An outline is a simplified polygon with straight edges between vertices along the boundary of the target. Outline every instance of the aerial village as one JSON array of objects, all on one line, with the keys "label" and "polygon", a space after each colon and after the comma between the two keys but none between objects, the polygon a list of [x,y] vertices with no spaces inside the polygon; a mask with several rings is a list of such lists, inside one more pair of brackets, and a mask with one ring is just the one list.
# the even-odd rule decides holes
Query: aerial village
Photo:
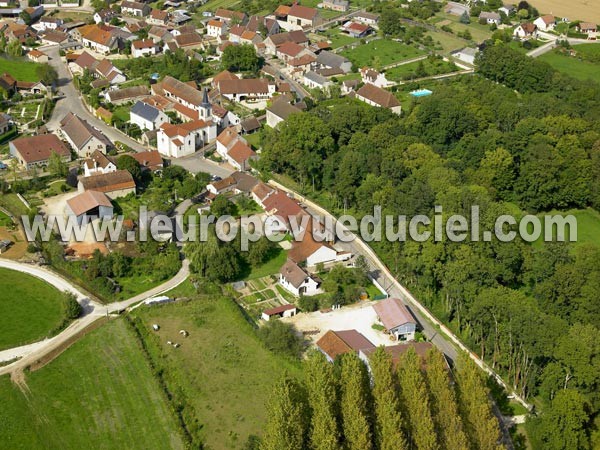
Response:
[{"label": "aerial village", "polygon": [[[150,217],[158,215],[192,217],[213,214],[276,216],[285,218],[280,231],[289,237],[246,258],[244,271],[214,277],[230,287],[237,303],[255,326],[263,327],[274,321],[290,324],[331,362],[345,353],[356,353],[367,366],[376,348],[383,345],[396,364],[410,348],[423,358],[436,345],[443,348],[451,331],[403,288],[366,244],[314,240],[309,228],[301,241],[291,240],[291,219],[322,215],[322,208],[306,194],[313,179],[300,186],[260,170],[262,140],[290,120],[322,102],[350,99],[399,116],[425,98],[436,95],[436,82],[475,73],[476,60],[488,38],[503,40],[534,58],[551,51],[565,58],[582,57],[576,48],[550,45],[560,37],[591,43],[597,40],[597,25],[583,17],[563,18],[510,4],[492,7],[489,2],[403,2],[402,8],[416,17],[433,7],[425,23],[411,39],[394,38],[386,15],[348,0],[296,1],[263,11],[209,7],[211,3],[171,0],[149,3],[133,1],[78,3],[48,0],[36,6],[26,2],[0,2],[1,52],[26,62],[0,72],[0,92],[4,100],[0,117],[0,183],[3,199],[0,210],[11,218],[34,213],[72,218],[78,223],[123,216],[125,231],[116,242],[100,241],[89,231],[83,239],[62,240],[57,237],[52,251],[42,244],[26,242],[17,221],[0,222],[0,254],[11,260],[50,268],[60,274],[75,270],[75,282],[96,294],[111,314],[139,306],[177,302],[187,295],[154,288],[192,270],[195,285],[202,285],[201,276],[213,268],[198,265],[172,233],[146,248],[125,238],[126,232],[139,233],[147,226],[139,215],[140,206],[147,208]],[[118,257],[146,261],[128,272],[111,269],[105,273],[95,267]],[[186,345],[187,331],[183,329],[174,348]],[[152,326],[156,335],[163,333],[160,315]],[[54,251],[60,251],[60,261],[53,260]]]}]

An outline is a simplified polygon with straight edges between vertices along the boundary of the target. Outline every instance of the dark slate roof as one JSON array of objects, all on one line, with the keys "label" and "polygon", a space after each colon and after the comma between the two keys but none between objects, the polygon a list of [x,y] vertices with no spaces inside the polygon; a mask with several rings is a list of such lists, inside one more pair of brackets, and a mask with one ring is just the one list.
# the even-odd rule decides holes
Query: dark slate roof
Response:
[{"label": "dark slate roof", "polygon": [[146,120],[153,121],[157,118],[159,114],[159,110],[156,108],[141,101],[137,101],[131,109],[131,113],[141,117]]}]

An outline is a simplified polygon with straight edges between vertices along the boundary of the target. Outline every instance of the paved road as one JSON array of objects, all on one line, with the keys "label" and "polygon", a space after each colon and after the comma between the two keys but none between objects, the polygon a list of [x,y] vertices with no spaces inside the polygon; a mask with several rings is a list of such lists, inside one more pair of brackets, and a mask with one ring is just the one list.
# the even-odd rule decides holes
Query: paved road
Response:
[{"label": "paved road", "polygon": [[6,260],[0,258],[0,266],[17,270],[39,277],[60,289],[72,292],[77,296],[78,300],[84,307],[84,315],[71,323],[69,327],[53,338],[25,346],[0,352],[0,361],[7,361],[18,357],[22,357],[18,361],[0,368],[0,375],[21,371],[33,363],[69,342],[80,333],[93,325],[95,321],[111,313],[123,310],[147,298],[159,295],[176,287],[186,280],[189,275],[189,265],[187,260],[183,260],[181,269],[174,277],[158,286],[132,298],[119,302],[103,305],[91,300],[67,280],[48,270],[38,267]]},{"label": "paved road", "polygon": [[83,104],[81,98],[72,81],[71,75],[66,65],[60,58],[58,46],[47,46],[42,49],[50,56],[49,64],[54,67],[58,74],[58,88],[64,96],[57,102],[52,115],[47,124],[48,129],[53,131],[60,129],[60,120],[71,111],[90,123],[91,125],[100,130],[113,142],[119,141],[124,143],[136,151],[146,151],[148,149],[136,141],[130,138],[93,116]]},{"label": "paved road", "polygon": [[[549,35],[552,39],[551,41],[527,53],[527,56],[534,58],[538,57],[552,50],[558,46],[557,42],[558,38],[564,40],[564,37],[559,38],[559,37],[553,35]],[[567,39],[570,45],[574,45],[594,43],[600,43],[600,41],[596,40],[578,39],[572,38]]]},{"label": "paved road", "polygon": [[[436,318],[403,286],[395,279],[389,270],[370,247],[357,237],[351,242],[338,245],[356,255],[362,254],[370,265],[372,277],[392,296],[402,299],[418,321],[426,337],[450,359],[455,360],[460,350],[465,353],[483,370],[495,378],[498,383],[515,396],[515,399],[530,410],[532,406],[514,392],[512,388],[490,367],[471,351],[466,346],[457,336],[440,321]],[[309,213],[323,217],[329,216],[335,219],[333,215],[321,207],[288,188],[271,180],[269,183],[291,194],[305,205]]]},{"label": "paved road", "polygon": [[223,178],[225,178],[235,171],[225,164],[219,164],[204,157],[204,155],[207,151],[215,149],[216,144],[212,143],[191,155],[184,157],[171,160],[171,163],[182,167],[194,174],[201,172],[209,173]]}]

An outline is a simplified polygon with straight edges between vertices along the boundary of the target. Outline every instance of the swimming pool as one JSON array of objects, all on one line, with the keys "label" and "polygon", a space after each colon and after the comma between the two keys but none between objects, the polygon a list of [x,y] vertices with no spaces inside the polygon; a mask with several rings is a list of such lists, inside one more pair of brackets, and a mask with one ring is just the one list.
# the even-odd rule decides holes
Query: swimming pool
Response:
[{"label": "swimming pool", "polygon": [[422,97],[427,96],[432,94],[432,91],[431,91],[427,89],[421,89],[417,90],[410,92],[410,96],[411,95],[415,97]]}]

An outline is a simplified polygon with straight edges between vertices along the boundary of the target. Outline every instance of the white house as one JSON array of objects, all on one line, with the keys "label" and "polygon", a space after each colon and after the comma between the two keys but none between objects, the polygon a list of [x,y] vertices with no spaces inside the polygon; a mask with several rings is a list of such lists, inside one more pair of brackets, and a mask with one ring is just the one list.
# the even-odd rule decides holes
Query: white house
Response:
[{"label": "white house", "polygon": [[314,8],[307,7],[296,3],[289,8],[287,16],[287,22],[284,27],[291,30],[317,26],[321,20],[318,11]]},{"label": "white house", "polygon": [[365,67],[360,70],[361,78],[362,82],[372,84],[380,88],[390,87],[393,83],[387,80],[385,73],[379,72],[371,68]]},{"label": "white house", "polygon": [[551,31],[555,29],[556,25],[556,20],[554,16],[552,15],[545,15],[536,19],[533,23],[537,26],[538,30],[545,31]]},{"label": "white house", "polygon": [[140,2],[130,1],[125,0],[121,4],[121,13],[133,16],[140,17],[144,17],[149,14],[151,9],[149,5]]},{"label": "white house", "polygon": [[304,75],[303,79],[303,83],[307,86],[312,89],[316,89],[327,90],[332,84],[332,82],[326,78],[320,75],[313,71],[309,71]]},{"label": "white house", "polygon": [[206,28],[206,35],[214,38],[217,38],[226,34],[227,30],[226,23],[216,19],[212,19],[207,22]]},{"label": "white house", "polygon": [[32,26],[36,31],[41,32],[48,30],[55,30],[59,28],[63,24],[63,20],[59,18],[49,17],[51,16],[46,16],[41,18],[38,22],[33,24]]},{"label": "white house", "polygon": [[537,26],[533,23],[529,22],[525,22],[517,26],[513,32],[513,36],[517,37],[522,40],[532,38],[534,39],[537,38]]},{"label": "white house", "polygon": [[367,83],[360,88],[355,94],[356,98],[370,105],[389,109],[396,114],[401,114],[401,105],[395,96],[389,92],[374,85]]},{"label": "white house", "polygon": [[501,23],[501,17],[499,13],[495,12],[485,12],[485,11],[480,13],[479,18],[480,22],[485,20],[487,24],[493,24],[500,25]]},{"label": "white house", "polygon": [[282,287],[294,295],[298,297],[302,295],[315,295],[320,292],[319,288],[320,282],[306,272],[294,262],[289,259],[280,269],[278,282]]},{"label": "white house", "polygon": [[238,170],[243,171],[250,169],[250,160],[256,159],[257,157],[256,153],[250,148],[245,138],[244,138],[238,134],[234,127],[227,127],[217,138],[216,149],[218,154],[234,167]]},{"label": "white house", "polygon": [[132,42],[131,52],[133,57],[140,57],[148,55],[155,55],[157,52],[157,46],[152,39],[146,39],[144,40],[137,40]]},{"label": "white house", "polygon": [[97,150],[105,154],[108,148],[113,146],[110,140],[100,131],[89,124],[89,123],[73,113],[69,113],[61,120],[60,125],[61,132],[65,139],[73,148],[77,152],[80,157],[88,157]]},{"label": "white house", "polygon": [[169,157],[177,158],[189,155],[193,153],[200,147],[215,139],[214,133],[216,128],[212,122],[207,122],[203,120],[196,120],[176,125],[168,123],[164,123],[158,128],[157,137],[157,149],[163,155]]},{"label": "white house", "polygon": [[141,101],[137,101],[131,109],[130,112],[130,123],[136,124],[141,130],[154,130],[161,126],[164,123],[170,122],[169,117],[162,111],[155,107]]},{"label": "white house", "polygon": [[84,173],[85,177],[93,175],[110,173],[116,171],[117,169],[116,163],[108,156],[104,154],[101,151],[97,150],[92,153],[88,159],[86,159],[83,165]]}]

